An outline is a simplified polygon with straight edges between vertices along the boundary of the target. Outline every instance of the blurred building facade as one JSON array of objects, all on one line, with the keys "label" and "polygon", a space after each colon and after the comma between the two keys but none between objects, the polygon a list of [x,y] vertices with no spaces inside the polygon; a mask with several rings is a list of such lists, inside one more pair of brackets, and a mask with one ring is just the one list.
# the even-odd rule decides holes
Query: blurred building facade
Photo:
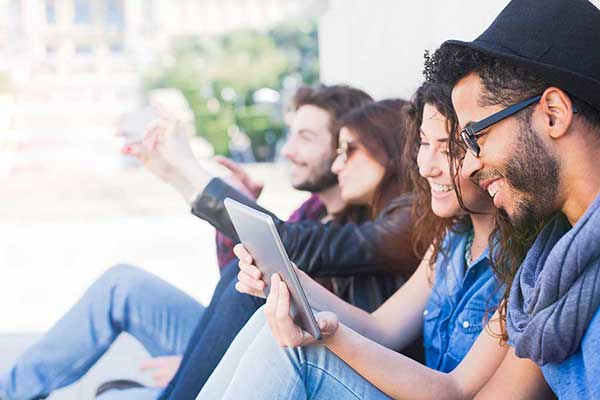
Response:
[{"label": "blurred building facade", "polygon": [[265,27],[289,18],[296,18],[315,14],[320,6],[328,2],[293,0],[0,0],[0,70],[11,83],[9,107],[13,115],[9,123],[16,129],[27,129],[28,125],[80,124],[82,118],[95,121],[106,121],[119,112],[131,109],[141,102],[143,70],[170,61],[172,39],[181,35],[203,34],[208,35],[222,33],[241,28]]},{"label": "blurred building facade", "polygon": [[[74,119],[65,120],[66,116],[104,120],[116,110],[130,109],[141,101],[141,71],[151,66],[170,62],[172,38],[182,35],[212,35],[242,28],[265,28],[287,19],[319,17],[319,31],[321,79],[327,83],[345,82],[363,88],[377,97],[410,96],[420,82],[424,49],[436,49],[446,38],[473,39],[486,27],[509,0],[456,0],[445,2],[430,0],[408,2],[393,0],[366,1],[362,0],[0,0],[0,75],[0,90],[10,81],[10,97],[0,96],[4,116],[0,116],[0,127],[25,125],[36,121],[45,125],[55,118],[63,126]],[[593,4],[600,5],[600,0],[592,0]]]},{"label": "blurred building facade", "polygon": [[[449,1],[429,0],[410,1],[382,0],[369,1],[361,0],[330,0],[327,9],[320,19],[319,28],[320,62],[321,79],[328,83],[344,82],[358,86],[378,98],[389,97],[409,97],[422,81],[423,57],[424,49],[435,50],[444,40],[451,39],[472,40],[485,30],[502,9],[508,4],[509,0],[453,0]],[[600,0],[590,0],[594,4],[600,8]],[[545,2],[539,1],[541,8]]]},{"label": "blurred building facade", "polygon": [[376,0],[377,6],[361,0],[332,0],[328,9],[322,17],[319,24],[321,77],[325,82],[349,82],[367,91],[377,98],[392,97],[410,97],[422,80],[423,59],[424,49],[434,50],[447,38],[471,40],[484,30],[509,0],[460,0],[446,1],[426,0],[414,1]]}]

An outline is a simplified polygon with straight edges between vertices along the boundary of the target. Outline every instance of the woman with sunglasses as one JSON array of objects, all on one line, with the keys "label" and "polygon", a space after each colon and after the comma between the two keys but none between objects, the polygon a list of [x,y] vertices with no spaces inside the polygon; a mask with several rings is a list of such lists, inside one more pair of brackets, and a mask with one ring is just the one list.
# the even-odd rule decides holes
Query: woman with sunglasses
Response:
[{"label": "woman with sunglasses", "polygon": [[[472,183],[459,177],[451,166],[448,157],[449,132],[456,126],[448,88],[427,84],[419,89],[414,100],[417,110],[417,126],[410,135],[405,154],[415,164],[410,170],[415,186],[414,210],[415,224],[414,235],[418,251],[428,250],[418,269],[408,282],[374,313],[366,313],[331,296],[300,271],[301,280],[313,308],[326,311],[315,314],[324,338],[318,343],[295,324],[289,315],[289,291],[277,275],[271,277],[271,290],[263,313],[257,312],[239,335],[198,398],[234,398],[261,399],[286,398],[385,399],[389,398],[460,399],[474,397],[497,368],[507,350],[496,335],[500,330],[499,321],[494,313],[502,293],[490,267],[493,251],[489,252],[489,243],[494,243],[495,211],[488,195]],[[238,290],[259,296],[264,295],[260,272],[243,246],[237,245],[236,250],[240,263]],[[423,332],[427,365],[422,365],[396,352]],[[349,125],[339,140],[362,141],[361,133]],[[465,208],[470,212],[464,212],[459,201],[458,188]],[[362,157],[376,159],[363,149]]]}]

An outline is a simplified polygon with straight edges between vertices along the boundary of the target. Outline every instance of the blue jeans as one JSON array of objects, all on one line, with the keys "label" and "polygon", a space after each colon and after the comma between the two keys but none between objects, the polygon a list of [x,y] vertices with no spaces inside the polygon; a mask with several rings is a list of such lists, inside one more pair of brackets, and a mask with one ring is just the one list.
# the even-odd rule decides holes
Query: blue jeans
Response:
[{"label": "blue jeans", "polygon": [[239,271],[236,260],[225,268],[210,303],[196,328],[189,345],[185,352],[181,365],[177,373],[160,397],[161,400],[186,400],[193,399],[200,391],[211,374],[217,366],[237,335],[247,322],[264,303],[263,299],[258,298],[237,292],[235,287],[237,272]]},{"label": "blue jeans", "polygon": [[301,348],[285,349],[279,347],[272,336],[270,328],[266,325],[262,307],[251,319],[237,337],[215,371],[211,376],[196,400],[221,399],[248,399],[257,400],[294,399],[379,400],[390,398],[367,381],[327,348],[321,345],[314,345]]},{"label": "blue jeans", "polygon": [[149,273],[128,265],[118,265],[110,269],[94,282],[79,301],[54,325],[46,335],[19,357],[14,366],[0,377],[0,398],[13,400],[43,398],[55,390],[74,382],[87,372],[107,350],[121,332],[126,332],[138,339],[152,356],[175,355],[182,354],[188,343],[195,327],[204,312],[204,307],[192,298],[168,283]]}]

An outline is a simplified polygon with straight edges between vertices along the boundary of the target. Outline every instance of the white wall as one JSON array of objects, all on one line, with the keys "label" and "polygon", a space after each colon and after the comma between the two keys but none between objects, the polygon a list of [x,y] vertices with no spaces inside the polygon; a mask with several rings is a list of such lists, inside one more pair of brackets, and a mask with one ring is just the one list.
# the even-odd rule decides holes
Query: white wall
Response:
[{"label": "white wall", "polygon": [[377,98],[392,97],[409,97],[422,81],[423,53],[425,49],[435,50],[446,39],[472,40],[482,32],[505,6],[509,0],[424,0],[414,1],[392,0],[329,0],[330,7],[320,18],[320,38],[321,80],[326,83],[348,83],[364,89]]}]

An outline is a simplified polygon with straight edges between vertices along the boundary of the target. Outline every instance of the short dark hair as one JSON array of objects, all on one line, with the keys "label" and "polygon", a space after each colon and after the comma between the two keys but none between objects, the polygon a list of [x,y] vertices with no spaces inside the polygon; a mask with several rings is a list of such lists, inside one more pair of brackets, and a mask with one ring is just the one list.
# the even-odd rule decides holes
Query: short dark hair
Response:
[{"label": "short dark hair", "polygon": [[292,103],[294,110],[298,110],[301,106],[310,105],[315,106],[324,110],[330,114],[330,130],[336,137],[339,132],[340,125],[337,121],[352,109],[373,101],[372,97],[362,90],[346,85],[328,85],[320,84],[315,86],[303,86],[299,88],[293,98]]},{"label": "short dark hair", "polygon": [[[546,81],[525,67],[513,63],[503,58],[492,56],[471,48],[451,43],[445,43],[432,54],[426,51],[425,56],[424,76],[428,82],[439,83],[452,87],[460,80],[471,73],[478,74],[484,88],[484,92],[480,101],[482,105],[500,105],[509,106],[518,102],[542,93],[547,87],[552,86],[551,82]],[[578,114],[587,124],[590,128],[600,134],[600,110],[580,99],[569,94],[573,103],[578,109]],[[530,112],[521,114],[523,116],[530,115]]]}]

